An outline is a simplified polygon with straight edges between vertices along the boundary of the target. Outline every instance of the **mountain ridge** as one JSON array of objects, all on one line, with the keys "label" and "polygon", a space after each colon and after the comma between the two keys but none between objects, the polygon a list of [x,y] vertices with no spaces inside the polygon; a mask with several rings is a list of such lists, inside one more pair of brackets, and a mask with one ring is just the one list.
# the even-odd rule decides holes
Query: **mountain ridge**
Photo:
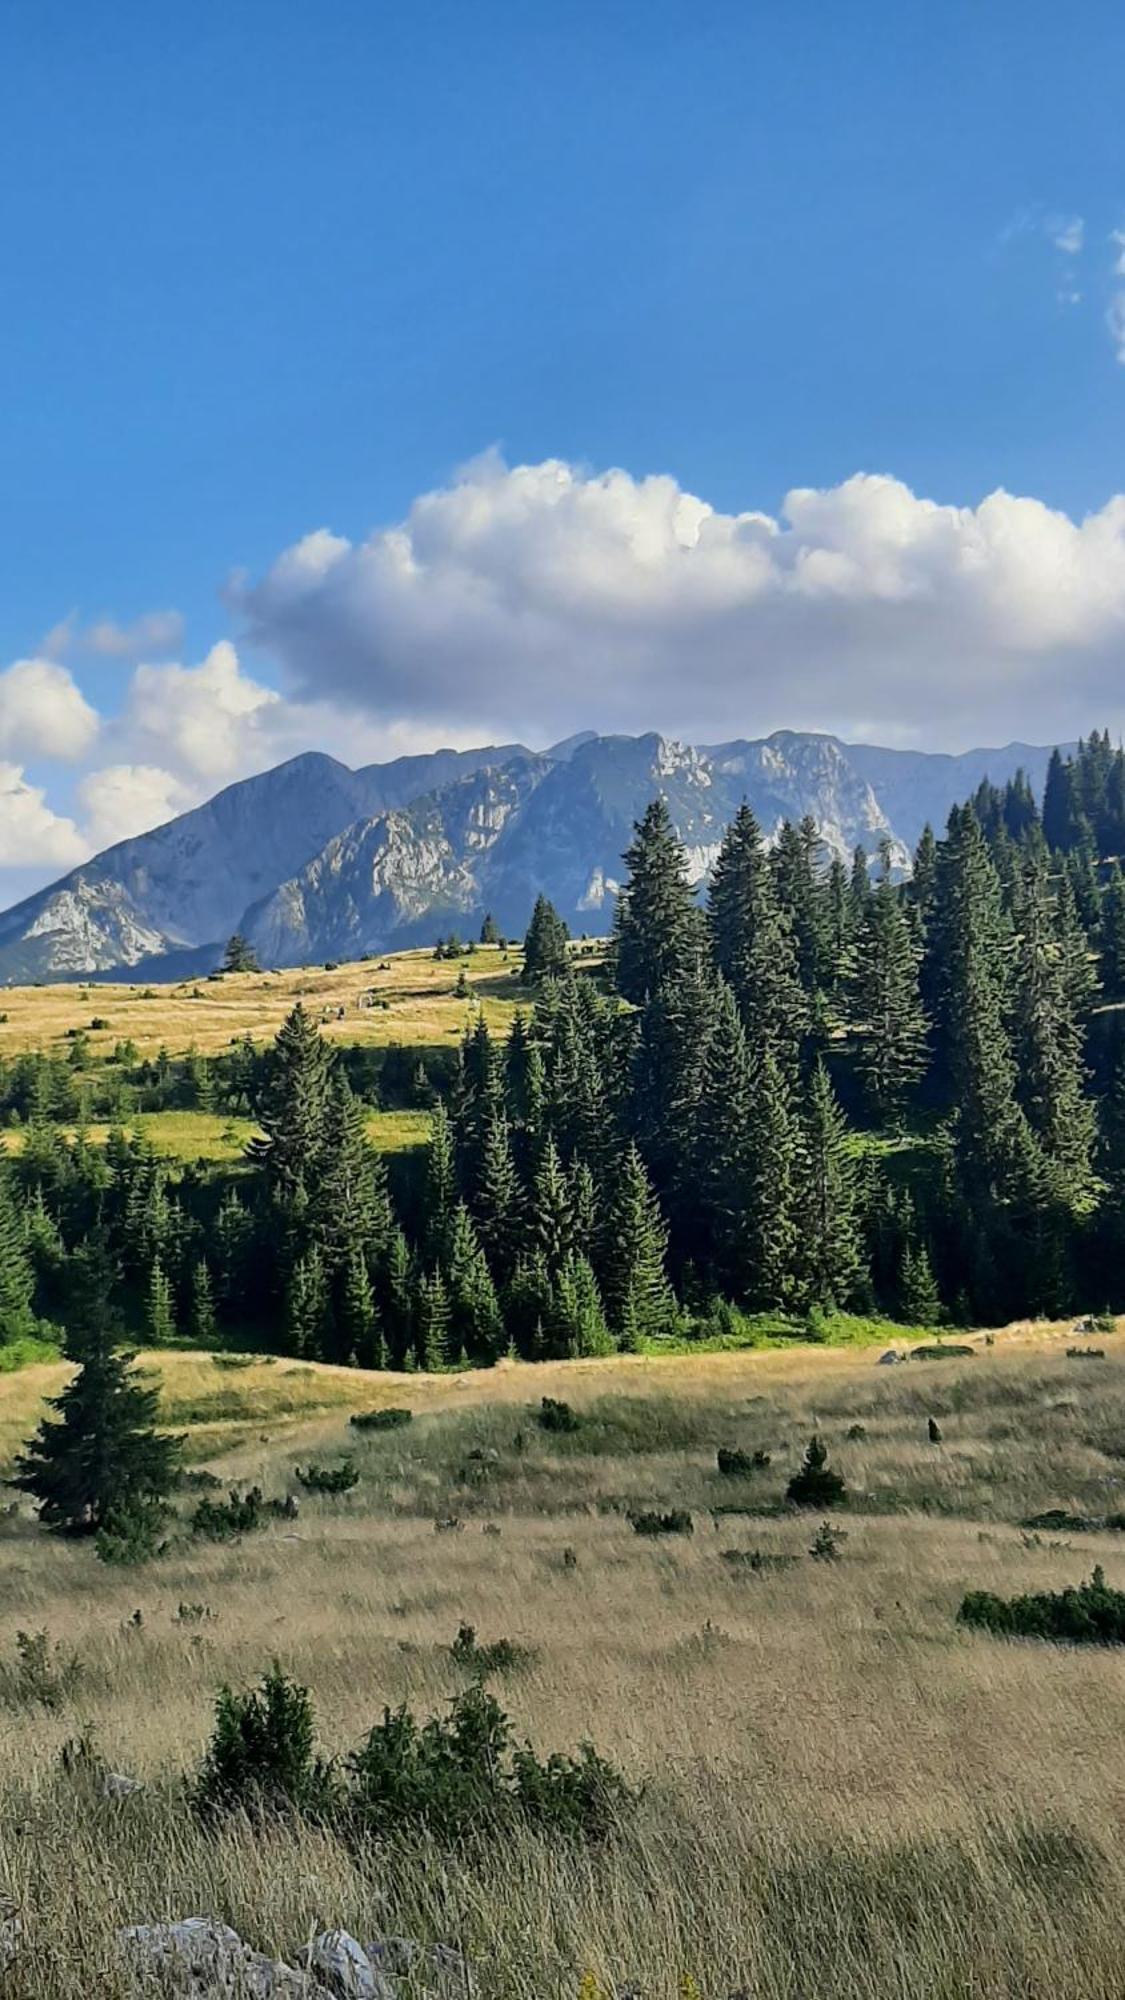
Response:
[{"label": "mountain ridge", "polygon": [[729,818],[746,797],[770,839],[784,820],[813,816],[827,851],[847,857],[858,843],[870,853],[885,839],[904,866],[927,818],[936,824],[987,775],[1000,784],[1022,767],[1040,789],[1050,751],[1023,743],[957,754],[853,745],[827,733],[778,730],[770,735],[696,747],[652,732],[631,736],[580,732],[540,754],[516,743],[424,753],[354,770],[322,752],[307,751],[264,773],[225,787],[214,798],[152,831],[121,841],[0,915],[0,980],[180,976],[208,969],[229,932],[244,930],[269,964],[348,956],[426,941],[442,928],[468,928],[489,908],[503,929],[522,930],[536,894],[544,892],[576,930],[608,929],[632,823],[655,792],[663,794],[686,849],[693,881],[705,879]]}]

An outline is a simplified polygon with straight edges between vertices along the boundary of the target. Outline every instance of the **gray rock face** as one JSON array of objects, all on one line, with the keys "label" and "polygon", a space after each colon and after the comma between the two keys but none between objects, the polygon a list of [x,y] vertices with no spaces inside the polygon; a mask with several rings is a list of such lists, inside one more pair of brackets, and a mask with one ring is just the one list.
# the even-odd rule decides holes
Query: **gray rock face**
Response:
[{"label": "gray rock face", "polygon": [[309,1972],[301,1971],[250,1949],[233,1929],[210,1917],[191,1917],[176,1922],[129,1926],[118,1933],[119,1944],[138,1981],[138,1993],[159,1993],[180,2000],[335,2000],[335,1994]]},{"label": "gray rock face", "polygon": [[319,1935],[300,1955],[303,1965],[339,2000],[398,2000],[398,1988],[372,1961],[367,1950],[345,1930],[335,1930]]},{"label": "gray rock face", "polygon": [[600,737],[582,733],[542,757],[515,746],[433,754],[354,771],[330,758],[310,753],[224,791],[207,804],[146,835],[121,843],[0,916],[0,981],[113,973],[172,978],[209,969],[233,929],[247,931],[267,965],[351,957],[429,941],[441,930],[472,931],[489,908],[504,931],[523,933],[536,895],[543,891],[576,931],[607,932],[633,822],[655,793],[665,796],[697,882],[706,878],[726,825],[745,797],[771,839],[784,819],[814,818],[828,853],[847,857],[858,843],[871,853],[885,837],[903,866],[927,818],[940,830],[951,806],[969,796],[984,775],[1001,784],[1022,766],[1039,789],[1049,752],[1022,745],[952,757],[844,744],[832,737],[785,731],[700,749],[652,735]]}]

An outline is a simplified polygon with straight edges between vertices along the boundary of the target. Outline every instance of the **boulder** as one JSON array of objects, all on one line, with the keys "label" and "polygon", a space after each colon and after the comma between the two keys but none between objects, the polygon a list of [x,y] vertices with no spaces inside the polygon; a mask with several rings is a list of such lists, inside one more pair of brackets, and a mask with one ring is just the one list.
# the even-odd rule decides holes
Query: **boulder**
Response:
[{"label": "boulder", "polygon": [[143,1781],[125,1774],[110,1771],[104,1774],[101,1781],[102,1796],[108,1799],[124,1799],[144,1789]]},{"label": "boulder", "polygon": [[897,1364],[903,1357],[899,1354],[897,1350],[891,1349],[880,1355],[877,1365],[885,1366]]},{"label": "boulder", "polygon": [[320,1934],[298,1955],[310,1973],[323,1984],[337,2000],[398,2000],[397,1989],[392,1979],[373,1962],[366,1949],[346,1931],[338,1929]]},{"label": "boulder", "polygon": [[232,1928],[209,1917],[192,1917],[176,1922],[133,1925],[119,1931],[118,1940],[126,1958],[138,1976],[138,1993],[158,1992],[178,2000],[335,2000],[331,1991],[308,1972],[298,1970],[249,1948]]}]

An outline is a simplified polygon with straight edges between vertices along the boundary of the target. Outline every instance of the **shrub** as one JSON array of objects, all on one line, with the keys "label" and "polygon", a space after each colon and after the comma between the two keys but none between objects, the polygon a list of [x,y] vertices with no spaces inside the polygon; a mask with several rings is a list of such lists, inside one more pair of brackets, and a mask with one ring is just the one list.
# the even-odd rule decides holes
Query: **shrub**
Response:
[{"label": "shrub", "polygon": [[504,1638],[482,1645],[478,1642],[475,1627],[463,1621],[449,1651],[457,1665],[479,1677],[484,1677],[491,1673],[503,1674],[517,1671],[531,1664],[535,1657],[535,1651]]},{"label": "shrub", "polygon": [[10,1706],[37,1705],[56,1710],[73,1693],[84,1677],[78,1655],[65,1652],[60,1644],[52,1646],[48,1632],[44,1630],[32,1633],[20,1629],[15,1638],[16,1661],[0,1669],[0,1697]]},{"label": "shrub", "polygon": [[1068,1512],[1062,1508],[1048,1509],[1019,1523],[1025,1529],[1050,1532],[1119,1532],[1125,1529],[1125,1514],[1118,1512],[1103,1516],[1090,1516]]},{"label": "shrub", "polygon": [[478,1681],[453,1699],[448,1716],[432,1718],[420,1727],[409,1709],[388,1710],[347,1764],[351,1785],[349,1810],[358,1829],[378,1835],[413,1826],[438,1838],[458,1837],[477,1830],[498,1829],[522,1820],[583,1840],[607,1835],[632,1797],[621,1776],[586,1743],[575,1758],[554,1753],[542,1763],[530,1748],[513,1749],[511,1724],[503,1710]]},{"label": "shrub", "polygon": [[938,1421],[932,1415],[928,1419],[928,1440],[933,1443],[938,1443],[942,1442],[942,1432]]},{"label": "shrub", "polygon": [[847,1432],[848,1441],[864,1441],[867,1436],[866,1426],[861,1422],[857,1421],[850,1425]]},{"label": "shrub", "polygon": [[847,1532],[825,1520],[818,1529],[808,1553],[814,1560],[830,1562],[840,1561],[841,1545],[847,1538]]},{"label": "shrub", "polygon": [[218,1351],[211,1354],[212,1362],[217,1368],[228,1371],[246,1369],[255,1364],[259,1357],[252,1354]]},{"label": "shrub", "polygon": [[1097,1566],[1088,1582],[1056,1592],[1036,1593],[1005,1599],[986,1591],[969,1592],[963,1599],[958,1614],[959,1622],[984,1629],[1001,1636],[1030,1637],[1081,1644],[1125,1644],[1125,1593],[1106,1586],[1103,1569]]},{"label": "shrub", "polygon": [[408,1408],[396,1406],[389,1406],[383,1409],[354,1413],[348,1421],[352,1427],[361,1431],[376,1431],[396,1429],[409,1424],[413,1419],[413,1412]]},{"label": "shrub", "polygon": [[665,1512],[649,1510],[630,1514],[628,1518],[635,1534],[650,1537],[673,1534],[690,1535],[694,1533],[693,1515],[684,1510],[672,1510]]},{"label": "shrub", "polygon": [[122,1566],[138,1566],[163,1553],[167,1545],[159,1539],[167,1517],[167,1510],[163,1505],[139,1502],[119,1511],[110,1510],[104,1524],[95,1537],[95,1551],[98,1558],[108,1564]]},{"label": "shrub", "polygon": [[720,1447],[717,1452],[717,1469],[721,1475],[729,1477],[748,1476],[755,1468],[755,1457],[740,1448]]},{"label": "shrub", "polygon": [[295,1468],[297,1479],[308,1491],[322,1495],[337,1496],[354,1489],[358,1483],[360,1475],[358,1469],[350,1458],[345,1458],[337,1466],[327,1467],[308,1466],[305,1470]]},{"label": "shrub", "polygon": [[260,1488],[254,1486],[244,1494],[237,1488],[232,1488],[226,1502],[217,1502],[207,1498],[201,1500],[191,1519],[192,1534],[216,1540],[228,1540],[261,1527],[270,1519],[293,1519],[297,1513],[297,1503],[291,1496],[283,1500],[265,1500]]},{"label": "shrub", "polygon": [[580,1427],[581,1419],[568,1403],[545,1396],[542,1400],[537,1420],[541,1428],[549,1432],[562,1433],[574,1432]]},{"label": "shrub", "polygon": [[239,1696],[225,1685],[217,1696],[213,1737],[191,1794],[197,1810],[207,1815],[236,1808],[255,1817],[286,1811],[322,1813],[335,1801],[333,1768],[314,1755],[314,1724],[308,1690],[286,1677],[276,1662],[257,1688]]},{"label": "shrub", "polygon": [[788,1482],[786,1497],[790,1503],[802,1507],[823,1508],[841,1504],[846,1500],[846,1485],[843,1476],[829,1467],[827,1449],[818,1435],[814,1435],[807,1446],[801,1467]]},{"label": "shrub", "polygon": [[1066,1352],[1066,1359],[1105,1359],[1105,1349],[1085,1346],[1069,1346]]},{"label": "shrub", "polygon": [[910,1351],[908,1360],[943,1360],[951,1358],[972,1358],[977,1350],[967,1344],[938,1343],[918,1346]]}]

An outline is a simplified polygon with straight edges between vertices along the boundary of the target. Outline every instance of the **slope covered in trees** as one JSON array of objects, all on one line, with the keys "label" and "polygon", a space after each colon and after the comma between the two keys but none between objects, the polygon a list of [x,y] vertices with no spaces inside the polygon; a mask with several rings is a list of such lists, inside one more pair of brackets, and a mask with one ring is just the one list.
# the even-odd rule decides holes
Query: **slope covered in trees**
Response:
[{"label": "slope covered in trees", "polygon": [[0,1188],[0,1339],[26,1334],[38,1315],[65,1320],[96,1243],[135,1328],[153,1340],[252,1341],[298,1355],[396,1368],[602,1353],[721,1324],[724,1311],[810,1314],[835,1308],[964,1321],[1124,1302],[1125,1050],[1117,1006],[1125,979],[1125,890],[1116,860],[1122,756],[1099,736],[1051,766],[1043,815],[1021,776],[953,811],[942,839],[924,832],[909,881],[892,880],[889,855],[825,867],[812,822],[783,827],[770,845],[745,804],[728,827],[704,897],[696,897],[666,806],[656,799],[635,826],[609,959],[602,967],[567,949],[566,929],[541,897],[529,929],[524,1007],[504,1039],[494,1037],[468,989],[467,1026],[458,1056],[408,1079],[433,1105],[425,1160],[387,1163],[366,1139],[363,1099],[403,1087],[390,1051],[377,1064],[329,1047],[299,1003],[271,1047],[166,1065],[168,1087],[253,1113],[261,1132],[243,1165],[171,1171],[146,1144],[117,1131],[100,1150],[54,1124],[59,1065],[28,1057],[21,1074],[27,1142]]}]

